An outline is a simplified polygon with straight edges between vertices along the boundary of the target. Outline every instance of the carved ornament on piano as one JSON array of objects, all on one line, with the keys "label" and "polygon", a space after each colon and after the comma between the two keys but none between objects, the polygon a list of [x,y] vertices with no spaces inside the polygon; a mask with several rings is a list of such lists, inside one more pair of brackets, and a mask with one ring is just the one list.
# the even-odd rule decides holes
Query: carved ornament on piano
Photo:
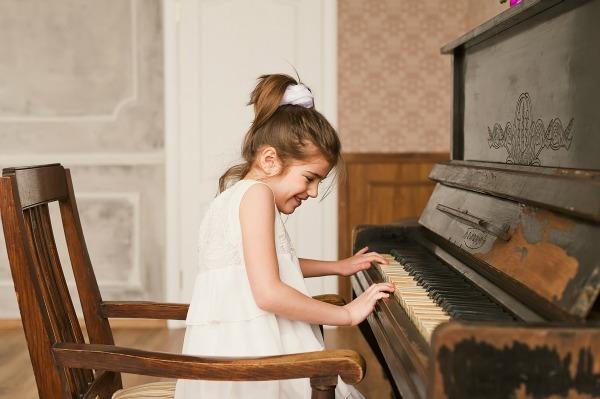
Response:
[{"label": "carved ornament on piano", "polygon": [[488,127],[488,143],[491,149],[505,148],[508,154],[506,164],[513,164],[541,166],[539,154],[546,149],[557,150],[561,148],[569,150],[573,137],[574,117],[570,121],[565,130],[560,118],[551,119],[546,128],[542,119],[533,120],[531,113],[531,101],[529,93],[522,93],[517,102],[514,120],[507,123],[504,129],[499,123],[495,123],[493,130]]}]

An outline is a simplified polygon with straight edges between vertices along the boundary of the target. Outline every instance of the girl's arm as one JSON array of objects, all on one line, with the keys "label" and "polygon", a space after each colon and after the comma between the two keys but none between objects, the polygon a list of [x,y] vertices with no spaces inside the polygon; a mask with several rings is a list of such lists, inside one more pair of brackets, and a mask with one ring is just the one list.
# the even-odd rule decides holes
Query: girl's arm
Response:
[{"label": "girl's arm", "polygon": [[304,277],[316,277],[330,275],[340,275],[340,268],[339,261],[326,261],[310,259],[300,258],[299,261],[301,270]]},{"label": "girl's arm", "polygon": [[327,275],[332,275],[349,276],[354,274],[359,271],[367,269],[371,266],[371,262],[376,262],[384,264],[389,262],[376,252],[367,252],[369,247],[364,247],[353,256],[348,258],[336,261],[324,261],[309,259],[299,259],[302,272],[305,277],[315,277]]},{"label": "girl's arm", "polygon": [[[393,285],[385,283],[372,285],[363,295],[345,306],[337,306],[319,301],[307,296],[284,283],[280,280],[274,238],[275,207],[272,191],[266,186],[259,183],[249,188],[243,197],[240,206],[240,220],[242,235],[243,248],[247,274],[255,301],[260,308],[292,320],[300,320],[315,324],[340,325],[355,325],[364,320],[372,310],[376,301],[381,298],[389,296],[385,291],[389,292],[393,291]],[[231,287],[232,291],[237,288]]]}]

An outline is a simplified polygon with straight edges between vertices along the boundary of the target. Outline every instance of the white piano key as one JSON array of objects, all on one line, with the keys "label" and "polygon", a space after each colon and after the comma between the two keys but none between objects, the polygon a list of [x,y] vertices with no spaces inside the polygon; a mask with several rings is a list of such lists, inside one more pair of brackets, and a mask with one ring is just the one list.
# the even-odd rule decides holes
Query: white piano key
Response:
[{"label": "white piano key", "polygon": [[450,316],[430,297],[425,289],[417,284],[417,282],[391,254],[383,254],[383,257],[390,263],[386,265],[384,264],[375,263],[387,282],[392,282],[395,286],[394,295],[418,330],[428,342],[430,341],[433,330],[441,323],[450,320]]}]

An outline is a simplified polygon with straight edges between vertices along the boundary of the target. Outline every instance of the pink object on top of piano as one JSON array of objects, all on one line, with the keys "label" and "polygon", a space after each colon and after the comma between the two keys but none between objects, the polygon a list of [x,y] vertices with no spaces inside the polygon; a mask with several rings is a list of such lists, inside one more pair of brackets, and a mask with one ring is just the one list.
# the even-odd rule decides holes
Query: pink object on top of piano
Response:
[{"label": "pink object on top of piano", "polygon": [[510,4],[511,8],[513,6],[515,6],[521,3],[523,1],[521,0],[510,0]]}]

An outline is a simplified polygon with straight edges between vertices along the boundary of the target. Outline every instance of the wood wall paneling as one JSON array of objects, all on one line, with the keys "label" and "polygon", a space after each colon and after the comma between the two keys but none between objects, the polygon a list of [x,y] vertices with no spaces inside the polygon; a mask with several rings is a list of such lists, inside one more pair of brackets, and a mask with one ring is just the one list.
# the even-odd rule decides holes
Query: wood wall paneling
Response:
[{"label": "wood wall paneling", "polygon": [[[405,219],[417,218],[424,208],[434,187],[434,182],[428,179],[428,175],[435,163],[448,160],[450,155],[446,153],[416,153],[398,154],[353,153],[344,155],[346,166],[346,180],[340,182],[338,215],[339,225],[339,259],[351,256],[352,246],[352,229],[358,224],[386,224]],[[352,296],[348,278],[340,278],[339,292],[348,299]]]}]

